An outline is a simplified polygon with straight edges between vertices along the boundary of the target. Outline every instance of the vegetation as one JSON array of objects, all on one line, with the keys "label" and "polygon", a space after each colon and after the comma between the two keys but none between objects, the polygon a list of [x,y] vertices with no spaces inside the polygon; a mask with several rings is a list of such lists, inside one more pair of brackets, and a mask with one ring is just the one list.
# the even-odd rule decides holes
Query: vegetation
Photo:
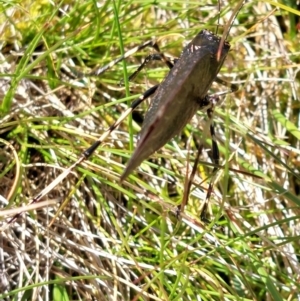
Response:
[{"label": "vegetation", "polygon": [[[83,75],[107,65],[131,49],[151,39],[156,39],[162,52],[169,56],[179,57],[184,45],[202,29],[206,28],[221,35],[239,1],[210,1],[112,0],[25,1],[1,1],[1,49],[0,68],[1,117],[0,256],[0,300],[296,300],[300,299],[299,270],[300,147],[299,112],[299,12],[292,1],[249,1],[244,4],[233,23],[228,38],[231,44],[231,50],[220,72],[221,77],[239,86],[238,92],[226,94],[222,105],[216,108],[214,118],[221,158],[219,171],[214,175],[210,155],[211,140],[206,112],[199,111],[181,133],[145,162],[121,184],[119,178],[135,147],[143,116],[149,105],[147,100],[111,134],[89,159],[83,162],[47,192],[41,201],[29,206],[32,200],[80,157],[83,152],[148,88],[162,81],[169,69],[159,61],[152,62],[130,83],[128,77],[154,49],[145,48],[113,66],[98,76]],[[186,205],[178,218],[175,211],[183,199],[199,146],[204,146]],[[200,214],[211,176],[216,179],[209,205],[209,222],[202,222]],[[214,83],[209,94],[227,91],[226,87]],[[7,223],[21,209],[26,211],[13,222]]]}]

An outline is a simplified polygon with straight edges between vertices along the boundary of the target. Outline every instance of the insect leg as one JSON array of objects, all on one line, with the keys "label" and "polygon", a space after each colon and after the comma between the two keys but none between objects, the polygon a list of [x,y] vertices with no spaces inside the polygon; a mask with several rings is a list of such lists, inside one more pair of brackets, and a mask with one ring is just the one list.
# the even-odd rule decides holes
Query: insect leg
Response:
[{"label": "insect leg", "polygon": [[219,150],[215,134],[215,131],[213,119],[213,106],[207,110],[207,115],[210,120],[210,133],[212,141],[212,160],[215,166],[214,167],[212,172],[213,176],[211,177],[205,201],[201,211],[200,217],[202,221],[207,222],[210,220],[207,217],[207,209],[209,200],[211,196],[213,190],[213,186],[215,175],[218,169],[220,155],[219,154]]},{"label": "insect leg", "polygon": [[[214,81],[222,85],[230,88],[230,92],[236,92],[238,90],[238,86],[235,84],[230,83],[218,77],[216,77]],[[229,92],[224,92],[227,93]]]},{"label": "insect leg", "polygon": [[125,59],[130,56],[136,52],[141,50],[147,47],[153,47],[154,42],[150,40],[140,45],[135,47],[132,49],[128,51],[123,55],[110,62],[110,63],[87,74],[83,74],[86,76],[98,76],[105,72],[107,70],[111,68],[118,63],[124,59]]},{"label": "insect leg", "polygon": [[113,132],[128,115],[141,103],[153,94],[154,94],[157,89],[159,85],[155,85],[147,90],[146,92],[133,102],[129,108],[124,112],[122,114],[114,124],[110,126],[94,144],[85,151],[83,153],[84,159],[86,159],[92,155],[92,154],[108,136]]},{"label": "insect leg", "polygon": [[[152,60],[161,60],[165,62],[170,69],[173,67],[173,64],[170,59],[169,59],[160,51],[159,47],[155,41],[148,41],[128,51],[123,55],[116,59],[112,61],[108,64],[91,72],[86,74],[82,72],[81,76],[98,76],[105,72],[107,70],[111,68],[122,60],[127,58],[138,51],[139,51],[147,47],[151,47],[155,49],[158,53],[153,55],[152,54],[153,58],[147,58],[149,59],[146,58],[144,62],[133,75],[131,75],[129,79],[131,80],[143,69],[146,64]],[[151,57],[151,55],[147,56]]]},{"label": "insect leg", "polygon": [[[153,94],[154,94],[157,89],[160,85],[155,85],[149,89],[142,95],[134,101],[128,109],[119,117],[117,121],[106,130],[91,146],[82,153],[78,160],[65,170],[54,180],[45,188],[37,195],[33,198],[30,204],[33,204],[38,202],[48,193],[60,183],[64,179],[69,175],[71,171],[75,169],[77,166],[90,157],[105,139],[112,133],[129,114],[141,103]],[[20,212],[11,218],[8,223],[9,224],[15,221],[23,212]]]},{"label": "insect leg", "polygon": [[158,53],[156,54],[152,54],[146,57],[144,61],[133,74],[130,75],[129,80],[130,81],[132,81],[145,66],[151,61],[156,60],[160,60],[164,62],[170,69],[173,67],[174,63],[172,63],[170,59],[166,58],[162,53]]},{"label": "insect leg", "polygon": [[[207,209],[209,200],[212,193],[215,175],[218,169],[220,155],[219,154],[219,150],[216,137],[215,135],[215,131],[213,117],[214,106],[220,102],[219,96],[222,95],[220,94],[216,95],[213,95],[205,97],[205,101],[202,102],[206,105],[209,102],[210,106],[207,110],[207,115],[210,121],[210,133],[212,141],[212,160],[215,165],[213,169],[213,175],[210,181],[205,201],[201,211],[200,217],[203,222],[209,222],[209,219],[207,217]],[[230,88],[230,92],[229,93],[234,92],[238,90],[238,86],[234,84],[228,82],[216,76],[215,81],[216,82]],[[226,94],[229,92],[224,92],[222,94]]]}]

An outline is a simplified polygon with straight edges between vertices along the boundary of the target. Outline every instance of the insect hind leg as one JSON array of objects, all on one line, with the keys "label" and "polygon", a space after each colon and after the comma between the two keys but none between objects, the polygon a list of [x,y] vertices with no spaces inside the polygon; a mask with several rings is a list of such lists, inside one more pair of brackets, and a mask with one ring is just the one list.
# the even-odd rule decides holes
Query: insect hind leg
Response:
[{"label": "insect hind leg", "polygon": [[128,115],[134,111],[137,106],[149,97],[154,94],[157,89],[160,85],[155,85],[147,90],[147,91],[134,101],[132,103],[130,107],[119,117],[117,121],[115,121],[113,125],[110,126],[96,142],[85,151],[84,150],[83,155],[86,159],[92,155],[93,153],[104,140],[113,132]]}]

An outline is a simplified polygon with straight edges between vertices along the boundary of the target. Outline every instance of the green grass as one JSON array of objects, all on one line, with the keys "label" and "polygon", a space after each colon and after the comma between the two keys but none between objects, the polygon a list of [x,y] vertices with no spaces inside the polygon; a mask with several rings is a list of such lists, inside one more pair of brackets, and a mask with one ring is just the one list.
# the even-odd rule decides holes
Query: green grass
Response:
[{"label": "green grass", "polygon": [[[286,300],[299,300],[299,155],[299,76],[297,72],[299,61],[299,33],[294,26],[300,15],[288,0],[283,3],[251,1],[243,6],[232,27],[228,39],[233,46],[219,75],[240,87],[236,93],[225,95],[223,104],[215,110],[214,118],[223,168],[217,173],[209,208],[210,223],[204,225],[199,216],[213,169],[209,155],[211,141],[205,112],[199,112],[178,136],[149,158],[121,184],[119,178],[134,149],[141,124],[136,120],[147,111],[150,102],[145,102],[137,109],[138,115],[126,119],[105,141],[89,159],[83,162],[47,192],[35,209],[24,207],[25,213],[10,225],[6,223],[20,208],[26,205],[79,158],[81,153],[95,141],[126,109],[134,99],[150,87],[162,81],[169,70],[160,62],[151,62],[132,83],[126,79],[154,49],[146,48],[112,67],[98,77],[78,76],[82,72],[89,72],[106,65],[127,51],[150,39],[157,39],[161,50],[169,56],[179,56],[184,44],[204,28],[215,31],[218,20],[218,3],[203,1],[85,1],[64,1],[53,6],[49,1],[0,2],[1,34],[0,83],[2,100],[0,107],[1,176],[0,299],[15,300]],[[179,220],[174,213],[183,198],[185,186],[200,144],[204,145],[188,202]],[[222,1],[221,5],[219,36],[238,1]],[[217,84],[213,84],[211,94],[227,89]]]}]

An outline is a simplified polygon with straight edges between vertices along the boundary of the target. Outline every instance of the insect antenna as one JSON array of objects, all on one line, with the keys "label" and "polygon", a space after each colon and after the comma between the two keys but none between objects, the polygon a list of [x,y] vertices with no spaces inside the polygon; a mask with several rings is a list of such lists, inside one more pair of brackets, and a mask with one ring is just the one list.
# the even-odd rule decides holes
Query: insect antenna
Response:
[{"label": "insect antenna", "polygon": [[218,2],[218,9],[219,13],[218,14],[218,18],[216,30],[215,34],[217,35],[218,33],[218,31],[220,23],[220,17],[221,5],[219,0]]},{"label": "insect antenna", "polygon": [[237,15],[243,6],[243,4],[245,0],[240,0],[238,4],[233,11],[228,21],[225,25],[224,27],[224,31],[221,39],[217,55],[217,60],[220,60],[222,48],[224,43],[227,39],[229,35],[231,29],[233,25],[234,21],[237,16]]}]

